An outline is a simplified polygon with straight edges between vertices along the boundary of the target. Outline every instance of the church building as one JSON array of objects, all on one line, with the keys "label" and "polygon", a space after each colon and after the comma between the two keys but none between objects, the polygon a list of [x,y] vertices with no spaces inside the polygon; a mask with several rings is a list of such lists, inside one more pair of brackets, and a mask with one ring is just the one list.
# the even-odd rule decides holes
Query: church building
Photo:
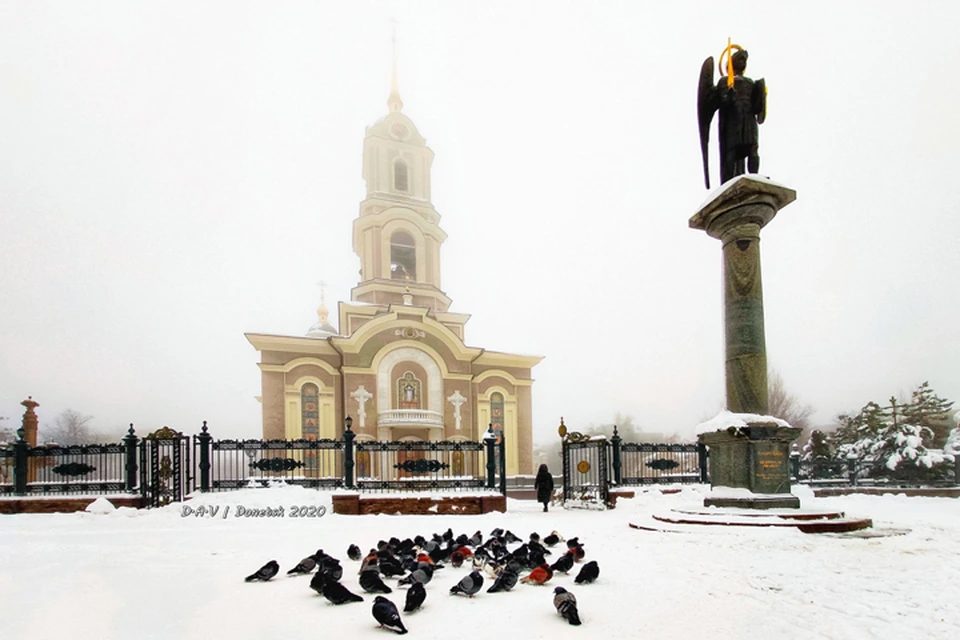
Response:
[{"label": "church building", "polygon": [[451,300],[441,288],[441,247],[447,236],[440,226],[440,216],[431,202],[431,168],[434,155],[414,123],[404,114],[394,71],[388,113],[365,131],[362,172],[367,192],[353,225],[353,248],[360,260],[360,281],[351,291],[351,301],[339,303],[339,331],[328,323],[328,310],[321,300],[318,322],[303,336],[244,334],[261,356],[263,435],[265,439],[336,439],[342,436],[345,417],[350,416],[357,441],[479,441],[489,424],[505,438],[507,475],[532,474],[532,369],[543,357],[506,353],[465,345],[465,325],[470,315],[450,311]]}]

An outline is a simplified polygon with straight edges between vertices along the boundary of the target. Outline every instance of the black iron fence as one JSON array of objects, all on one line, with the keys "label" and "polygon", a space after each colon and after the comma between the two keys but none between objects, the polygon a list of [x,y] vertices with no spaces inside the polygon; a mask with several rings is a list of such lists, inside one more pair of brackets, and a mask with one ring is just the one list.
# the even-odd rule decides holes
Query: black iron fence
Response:
[{"label": "black iron fence", "polygon": [[31,448],[23,440],[0,448],[0,495],[54,495],[76,493],[106,494],[130,491],[137,484],[129,485],[125,473],[128,451],[126,443],[93,445],[63,446],[51,445]]},{"label": "black iron fence", "polygon": [[931,486],[960,486],[960,456],[955,456],[953,463],[945,463],[926,468],[922,466],[896,469],[889,469],[881,461],[870,458],[823,458],[803,461],[797,451],[791,457],[791,469],[792,481],[805,484],[825,486],[877,486],[908,487]]},{"label": "black iron fence", "polygon": [[56,446],[30,447],[23,439],[0,448],[0,495],[84,494],[88,495],[139,494],[148,507],[180,501],[191,491],[226,491],[281,482],[319,489],[349,488],[360,491],[491,490],[506,494],[505,444],[501,433],[487,432],[481,442],[421,441],[386,442],[355,441],[355,434],[348,426],[340,440],[257,440],[213,439],[205,421],[200,434],[191,437],[166,427],[141,438],[137,436],[132,425],[121,443],[64,447]]},{"label": "black iron fence", "polygon": [[599,506],[608,504],[610,490],[619,486],[631,486],[680,483],[708,483],[708,451],[705,445],[698,443],[624,443],[616,427],[609,441],[604,435],[589,436],[576,432],[568,432],[563,425],[562,459],[563,463],[563,488],[564,502],[595,504]]},{"label": "black iron fence", "polygon": [[704,445],[696,443],[671,444],[655,443],[626,443],[618,442],[620,436],[615,436],[612,442],[615,460],[614,465],[614,479],[617,484],[630,486],[671,483],[707,483],[707,453]]},{"label": "black iron fence", "polygon": [[355,481],[358,488],[367,491],[423,490],[446,489],[479,489],[487,487],[487,448],[484,442],[390,442],[359,441],[355,443]]}]

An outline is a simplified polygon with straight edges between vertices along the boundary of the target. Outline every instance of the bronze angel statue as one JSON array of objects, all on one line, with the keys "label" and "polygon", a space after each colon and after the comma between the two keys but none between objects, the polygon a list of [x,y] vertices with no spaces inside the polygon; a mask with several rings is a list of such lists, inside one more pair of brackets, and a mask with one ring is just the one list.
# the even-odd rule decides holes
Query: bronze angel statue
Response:
[{"label": "bronze angel statue", "polygon": [[710,189],[709,166],[707,151],[710,129],[714,112],[719,111],[719,135],[721,184],[736,176],[747,172],[756,173],[759,169],[758,136],[758,125],[764,123],[766,110],[766,89],[764,79],[753,80],[743,75],[747,64],[748,52],[738,45],[728,43],[720,57],[719,69],[722,76],[715,86],[713,80],[714,57],[707,58],[702,65],[698,89],[698,120],[706,188]]}]

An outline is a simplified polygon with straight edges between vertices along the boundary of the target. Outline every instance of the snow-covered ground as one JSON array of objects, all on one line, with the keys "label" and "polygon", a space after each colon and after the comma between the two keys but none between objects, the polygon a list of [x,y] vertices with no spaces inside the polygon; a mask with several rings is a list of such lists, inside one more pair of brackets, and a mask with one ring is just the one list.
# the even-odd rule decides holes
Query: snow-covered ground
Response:
[{"label": "snow-covered ground", "polygon": [[[510,500],[508,513],[477,516],[340,516],[329,513],[331,493],[282,487],[201,495],[186,503],[191,507],[221,507],[216,516],[183,516],[183,504],[150,511],[122,509],[100,513],[0,516],[0,638],[162,639],[387,638],[391,632],[376,628],[368,593],[363,603],[334,606],[309,588],[310,577],[286,577],[284,572],[319,548],[343,560],[345,585],[358,594],[357,564],[345,558],[348,545],[355,542],[365,551],[382,539],[439,533],[451,526],[456,534],[503,527],[526,539],[532,531],[580,537],[588,559],[598,560],[601,572],[595,585],[575,585],[571,576],[558,574],[543,587],[519,584],[512,592],[489,594],[485,589],[474,599],[450,596],[448,591],[469,569],[448,567],[434,575],[422,611],[402,615],[412,638],[602,638],[960,638],[960,499],[852,496],[816,499],[798,487],[803,508],[835,509],[873,518],[877,528],[910,528],[905,535],[862,539],[835,535],[807,535],[793,529],[705,527],[695,533],[647,532],[629,528],[628,523],[673,509],[702,507],[703,487],[689,487],[669,496],[653,488],[607,512],[553,509],[545,515],[536,502]],[[576,594],[583,622],[582,627],[570,627],[552,608],[553,586],[561,585]],[[273,558],[281,564],[281,574],[269,583],[244,583],[243,578]],[[284,517],[236,517],[239,507],[284,507]],[[302,517],[291,517],[292,507],[326,506],[327,515]],[[388,595],[402,608],[405,591]]]}]

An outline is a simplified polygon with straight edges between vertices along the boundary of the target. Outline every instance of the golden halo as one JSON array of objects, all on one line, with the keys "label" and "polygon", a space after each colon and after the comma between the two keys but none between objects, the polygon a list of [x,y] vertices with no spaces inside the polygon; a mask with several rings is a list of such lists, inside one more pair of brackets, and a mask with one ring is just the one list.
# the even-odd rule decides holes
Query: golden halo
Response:
[{"label": "golden halo", "polygon": [[726,77],[728,72],[724,60],[724,55],[732,55],[733,50],[742,51],[743,49],[740,45],[734,44],[729,44],[721,53],[718,63],[718,67],[720,75]]}]

